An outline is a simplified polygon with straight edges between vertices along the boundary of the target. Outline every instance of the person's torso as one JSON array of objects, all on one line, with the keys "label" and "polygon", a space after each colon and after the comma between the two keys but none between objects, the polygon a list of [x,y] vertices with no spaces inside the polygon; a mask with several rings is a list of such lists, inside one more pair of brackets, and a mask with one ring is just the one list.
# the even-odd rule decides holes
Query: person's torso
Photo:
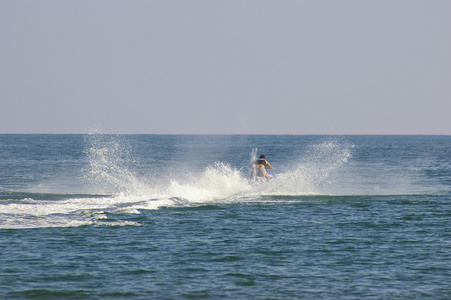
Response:
[{"label": "person's torso", "polygon": [[266,168],[267,164],[267,161],[264,159],[257,159],[255,162],[255,166],[261,168]]}]

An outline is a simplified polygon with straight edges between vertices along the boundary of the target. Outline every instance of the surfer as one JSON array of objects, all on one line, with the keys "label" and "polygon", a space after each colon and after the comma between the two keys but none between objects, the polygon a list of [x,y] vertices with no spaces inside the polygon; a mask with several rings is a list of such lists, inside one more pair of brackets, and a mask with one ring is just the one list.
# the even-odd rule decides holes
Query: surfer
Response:
[{"label": "surfer", "polygon": [[270,175],[267,173],[266,168],[273,169],[273,168],[270,163],[266,160],[265,155],[261,154],[259,159],[256,160],[249,165],[249,167],[253,169],[252,176],[263,177],[264,177],[269,181],[271,180]]}]

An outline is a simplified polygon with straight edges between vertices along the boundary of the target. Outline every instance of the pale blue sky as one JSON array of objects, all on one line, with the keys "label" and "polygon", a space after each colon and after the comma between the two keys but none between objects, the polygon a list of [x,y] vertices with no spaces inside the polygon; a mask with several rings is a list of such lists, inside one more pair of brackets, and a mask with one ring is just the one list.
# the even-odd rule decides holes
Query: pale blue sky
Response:
[{"label": "pale blue sky", "polygon": [[0,8],[0,133],[86,133],[97,127],[106,133],[219,134],[451,134],[451,0],[377,0],[244,1],[224,0],[145,1],[127,0],[1,0]]}]

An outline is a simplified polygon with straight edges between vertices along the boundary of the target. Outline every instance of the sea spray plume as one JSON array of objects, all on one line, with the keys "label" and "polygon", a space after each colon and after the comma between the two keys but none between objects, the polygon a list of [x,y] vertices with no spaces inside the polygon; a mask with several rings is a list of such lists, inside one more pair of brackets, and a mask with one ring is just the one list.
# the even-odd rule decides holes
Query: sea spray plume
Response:
[{"label": "sea spray plume", "polygon": [[253,169],[251,173],[252,180],[254,180],[256,179],[256,175],[255,168],[256,168],[255,164],[252,164],[257,160],[257,156],[258,150],[259,149],[255,148],[251,151],[251,155],[249,165],[251,165]]},{"label": "sea spray plume", "polygon": [[241,195],[251,189],[251,187],[240,170],[234,169],[229,165],[221,162],[217,162],[212,166],[207,167],[203,173],[199,176],[194,176],[188,181],[183,183],[173,180],[170,185],[168,192],[172,197],[180,198],[192,202],[205,202],[225,199],[239,195]]},{"label": "sea spray plume", "polygon": [[249,162],[250,164],[256,160],[257,158],[258,149],[256,148],[254,148],[251,152],[250,162]]},{"label": "sea spray plume", "polygon": [[98,134],[90,134],[85,137],[85,142],[87,145],[86,154],[88,162],[88,166],[84,169],[85,179],[96,189],[103,193],[135,193],[145,188],[144,184],[128,169],[133,162],[129,156],[130,150],[126,145],[126,141],[120,141],[118,136]]},{"label": "sea spray plume", "polygon": [[354,146],[345,141],[342,141],[338,138],[334,138],[310,146],[305,153],[305,154],[295,166],[294,170],[278,174],[277,180],[276,184],[269,187],[273,193],[292,194],[314,194],[326,192],[329,193],[333,192],[332,182],[334,173],[351,158],[352,154],[351,150]]}]

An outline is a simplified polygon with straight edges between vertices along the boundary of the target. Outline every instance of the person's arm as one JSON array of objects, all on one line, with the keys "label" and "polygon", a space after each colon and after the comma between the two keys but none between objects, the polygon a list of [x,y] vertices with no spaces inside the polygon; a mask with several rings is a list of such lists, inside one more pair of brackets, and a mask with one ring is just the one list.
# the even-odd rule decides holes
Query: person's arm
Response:
[{"label": "person's arm", "polygon": [[267,166],[269,169],[273,169],[273,168],[269,162],[267,161],[266,160]]}]

